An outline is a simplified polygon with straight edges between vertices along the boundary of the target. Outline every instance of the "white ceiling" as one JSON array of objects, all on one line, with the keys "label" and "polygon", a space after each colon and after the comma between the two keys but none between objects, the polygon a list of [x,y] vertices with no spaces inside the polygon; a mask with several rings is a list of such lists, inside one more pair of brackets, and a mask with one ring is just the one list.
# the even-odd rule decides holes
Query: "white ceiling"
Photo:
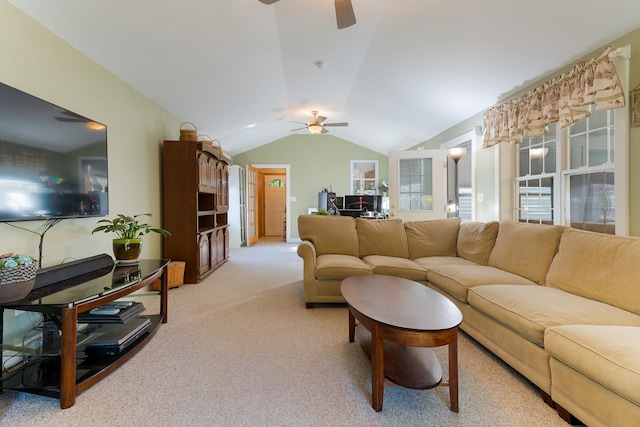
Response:
[{"label": "white ceiling", "polygon": [[[310,110],[317,110],[331,122],[349,121],[349,127],[330,127],[331,134],[381,153],[408,148],[495,104],[501,97],[524,87],[640,26],[640,0],[483,0],[352,0],[357,22],[353,27],[337,30],[332,0],[281,0],[270,6],[255,0],[10,0],[13,4],[181,120],[195,123],[199,132],[219,140],[229,154],[237,154],[288,135],[298,126],[287,121],[305,122],[311,118]],[[326,61],[326,68],[317,68],[316,61]]]}]

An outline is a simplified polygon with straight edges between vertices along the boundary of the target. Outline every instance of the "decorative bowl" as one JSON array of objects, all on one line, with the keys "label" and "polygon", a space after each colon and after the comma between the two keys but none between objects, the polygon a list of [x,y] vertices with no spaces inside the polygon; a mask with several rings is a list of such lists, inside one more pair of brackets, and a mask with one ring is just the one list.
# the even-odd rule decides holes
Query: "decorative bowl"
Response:
[{"label": "decorative bowl", "polygon": [[31,280],[0,284],[0,303],[3,303],[20,300],[26,297],[31,291],[35,283],[35,279]]}]

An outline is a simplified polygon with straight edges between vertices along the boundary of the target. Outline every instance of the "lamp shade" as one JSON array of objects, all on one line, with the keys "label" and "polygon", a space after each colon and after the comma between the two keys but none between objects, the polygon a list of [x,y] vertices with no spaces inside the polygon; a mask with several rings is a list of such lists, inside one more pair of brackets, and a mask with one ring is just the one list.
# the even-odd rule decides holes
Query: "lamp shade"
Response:
[{"label": "lamp shade", "polygon": [[447,157],[457,163],[458,161],[466,155],[467,149],[463,147],[454,147],[446,150],[446,153]]},{"label": "lamp shade", "polygon": [[548,153],[549,152],[549,148],[545,147],[541,147],[539,148],[530,148],[529,152],[531,160],[532,159],[541,159],[545,157]]}]

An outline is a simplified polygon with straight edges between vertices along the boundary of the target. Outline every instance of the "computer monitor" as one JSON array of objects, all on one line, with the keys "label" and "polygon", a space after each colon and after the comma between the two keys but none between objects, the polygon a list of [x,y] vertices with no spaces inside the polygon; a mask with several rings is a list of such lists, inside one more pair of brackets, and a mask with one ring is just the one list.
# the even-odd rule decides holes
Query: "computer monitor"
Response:
[{"label": "computer monitor", "polygon": [[354,209],[369,212],[381,212],[382,208],[382,195],[344,195],[344,209]]}]

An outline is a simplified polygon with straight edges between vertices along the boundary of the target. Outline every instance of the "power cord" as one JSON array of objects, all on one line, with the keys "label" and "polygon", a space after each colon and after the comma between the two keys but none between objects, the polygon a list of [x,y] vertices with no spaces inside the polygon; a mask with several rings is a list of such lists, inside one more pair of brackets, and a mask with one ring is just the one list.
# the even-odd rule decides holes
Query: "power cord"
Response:
[{"label": "power cord", "polygon": [[64,219],[58,218],[56,219],[52,219],[47,221],[43,230],[41,233],[22,227],[21,227],[9,222],[4,222],[6,225],[25,231],[38,235],[40,237],[39,244],[38,265],[38,269],[42,268],[43,249],[43,245],[44,237],[48,230]]}]

